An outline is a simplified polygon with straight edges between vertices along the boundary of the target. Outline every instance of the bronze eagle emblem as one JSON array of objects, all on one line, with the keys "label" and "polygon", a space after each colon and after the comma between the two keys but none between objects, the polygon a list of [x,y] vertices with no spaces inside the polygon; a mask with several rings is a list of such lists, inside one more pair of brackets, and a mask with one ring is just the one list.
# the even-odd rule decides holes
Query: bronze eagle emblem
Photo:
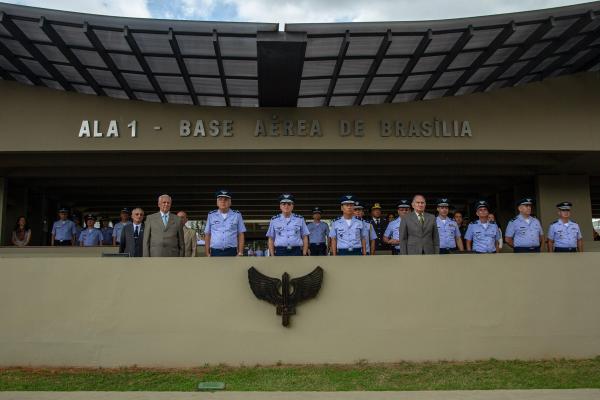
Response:
[{"label": "bronze eagle emblem", "polygon": [[265,275],[259,272],[256,268],[252,267],[248,269],[248,277],[251,290],[258,299],[264,300],[276,306],[276,314],[282,316],[282,325],[288,328],[289,324],[290,316],[296,314],[296,306],[301,302],[315,297],[318,293],[321,287],[323,279],[323,270],[319,265],[313,271],[306,275],[298,278],[291,279],[287,271],[282,275],[282,279],[274,278]]}]

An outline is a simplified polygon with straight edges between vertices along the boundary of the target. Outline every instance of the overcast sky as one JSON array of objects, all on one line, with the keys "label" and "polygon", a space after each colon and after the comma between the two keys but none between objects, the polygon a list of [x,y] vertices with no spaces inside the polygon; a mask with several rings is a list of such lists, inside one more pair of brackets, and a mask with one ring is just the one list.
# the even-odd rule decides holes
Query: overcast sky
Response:
[{"label": "overcast sky", "polygon": [[369,0],[141,0],[1,0],[5,2],[87,13],[135,17],[228,21],[271,22],[340,22],[363,21],[397,21],[443,19],[513,12],[583,3],[582,1],[554,0]]}]

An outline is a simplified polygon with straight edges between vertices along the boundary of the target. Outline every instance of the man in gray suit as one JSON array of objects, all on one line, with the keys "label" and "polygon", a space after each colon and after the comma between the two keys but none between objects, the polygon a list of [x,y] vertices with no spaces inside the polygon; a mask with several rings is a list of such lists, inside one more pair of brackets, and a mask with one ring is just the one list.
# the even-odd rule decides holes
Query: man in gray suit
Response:
[{"label": "man in gray suit", "polygon": [[127,253],[131,257],[143,257],[143,251],[144,223],[143,225],[144,211],[140,208],[135,208],[131,213],[132,223],[126,224],[121,231],[119,242],[119,253]]},{"label": "man in gray suit", "polygon": [[183,225],[178,217],[170,212],[172,200],[169,195],[164,194],[158,197],[159,212],[149,215],[146,220],[143,241],[143,253],[144,257],[184,257],[184,238]]},{"label": "man in gray suit", "polygon": [[415,195],[412,202],[413,212],[402,218],[399,228],[399,236],[400,254],[406,255],[439,254],[439,237],[434,214],[425,213],[426,202],[424,196],[420,195]]}]

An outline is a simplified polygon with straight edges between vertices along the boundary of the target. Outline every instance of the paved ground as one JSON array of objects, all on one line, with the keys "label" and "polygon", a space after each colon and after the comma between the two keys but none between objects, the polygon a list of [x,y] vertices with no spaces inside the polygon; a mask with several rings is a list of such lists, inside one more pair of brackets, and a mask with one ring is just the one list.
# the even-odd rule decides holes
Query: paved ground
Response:
[{"label": "paved ground", "polygon": [[481,391],[431,391],[409,392],[220,392],[216,393],[168,392],[0,392],[0,400],[134,400],[293,400],[314,400],[318,399],[335,400],[475,400],[600,400],[600,389],[580,389],[576,390],[503,390]]}]

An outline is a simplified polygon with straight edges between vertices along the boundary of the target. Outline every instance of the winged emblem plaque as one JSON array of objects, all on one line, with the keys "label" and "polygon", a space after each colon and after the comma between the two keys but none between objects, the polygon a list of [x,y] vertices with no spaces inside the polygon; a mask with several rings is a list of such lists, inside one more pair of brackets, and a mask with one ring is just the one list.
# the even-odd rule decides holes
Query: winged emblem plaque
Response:
[{"label": "winged emblem plaque", "polygon": [[276,306],[276,314],[282,316],[282,324],[285,328],[289,326],[290,316],[296,314],[296,306],[301,302],[316,297],[321,287],[323,279],[323,269],[318,265],[313,271],[306,275],[301,277],[290,279],[289,273],[285,272],[280,279],[267,276],[259,272],[256,268],[252,267],[248,269],[248,277],[251,290],[258,299],[264,300]]}]

